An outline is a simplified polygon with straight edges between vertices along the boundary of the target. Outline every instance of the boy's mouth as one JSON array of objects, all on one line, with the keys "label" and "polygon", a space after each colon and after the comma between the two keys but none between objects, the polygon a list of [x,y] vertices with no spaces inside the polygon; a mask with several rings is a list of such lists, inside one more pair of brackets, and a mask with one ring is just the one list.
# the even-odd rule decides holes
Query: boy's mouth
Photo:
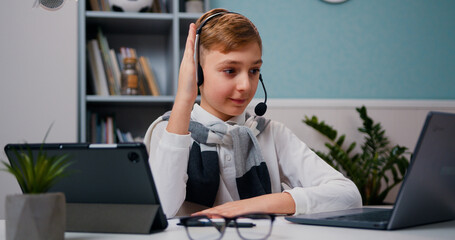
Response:
[{"label": "boy's mouth", "polygon": [[230,100],[236,104],[240,104],[238,105],[243,104],[244,104],[246,100],[244,99],[238,99],[230,98]]}]

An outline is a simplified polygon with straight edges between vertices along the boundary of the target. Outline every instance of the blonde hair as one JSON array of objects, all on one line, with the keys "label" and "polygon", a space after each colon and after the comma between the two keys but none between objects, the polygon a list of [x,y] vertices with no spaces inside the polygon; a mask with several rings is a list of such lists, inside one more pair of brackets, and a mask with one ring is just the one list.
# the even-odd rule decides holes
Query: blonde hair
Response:
[{"label": "blonde hair", "polygon": [[209,17],[214,14],[222,12],[227,12],[218,16],[215,16],[204,25],[201,32],[199,45],[201,49],[211,50],[215,49],[225,53],[238,49],[252,43],[257,43],[262,53],[262,41],[258,31],[254,24],[247,18],[241,14],[231,13],[225,9],[217,8],[219,9],[213,9],[207,12],[196,21],[196,26],[197,28]]}]

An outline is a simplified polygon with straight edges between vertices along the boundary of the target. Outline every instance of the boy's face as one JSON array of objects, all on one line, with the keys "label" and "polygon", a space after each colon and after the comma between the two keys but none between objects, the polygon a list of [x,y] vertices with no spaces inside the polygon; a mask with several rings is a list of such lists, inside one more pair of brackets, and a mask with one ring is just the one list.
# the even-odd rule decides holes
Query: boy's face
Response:
[{"label": "boy's face", "polygon": [[200,86],[201,98],[201,107],[210,113],[224,121],[226,121],[232,117],[240,115],[248,105],[254,96],[256,91],[259,79],[259,71],[262,64],[262,56],[261,51],[257,43],[251,43],[239,49],[227,53],[223,53],[217,50],[205,50],[201,62],[204,74],[204,83]]}]

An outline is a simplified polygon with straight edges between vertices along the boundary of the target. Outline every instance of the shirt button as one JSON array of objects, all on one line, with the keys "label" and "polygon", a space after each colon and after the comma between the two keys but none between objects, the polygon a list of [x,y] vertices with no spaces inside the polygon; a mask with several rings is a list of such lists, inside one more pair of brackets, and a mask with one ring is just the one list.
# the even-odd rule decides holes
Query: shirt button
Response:
[{"label": "shirt button", "polygon": [[231,156],[229,155],[226,156],[227,161],[231,161]]}]

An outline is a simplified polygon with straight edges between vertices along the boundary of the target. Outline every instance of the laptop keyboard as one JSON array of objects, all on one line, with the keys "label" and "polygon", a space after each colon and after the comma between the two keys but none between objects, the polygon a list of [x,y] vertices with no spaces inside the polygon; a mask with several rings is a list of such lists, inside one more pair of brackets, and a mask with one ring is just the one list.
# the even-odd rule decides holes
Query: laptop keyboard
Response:
[{"label": "laptop keyboard", "polygon": [[374,222],[384,222],[389,221],[389,220],[391,216],[392,212],[391,210],[389,211],[382,211],[372,212],[357,214],[340,216],[327,218],[328,219],[332,220],[345,221],[353,221]]}]

